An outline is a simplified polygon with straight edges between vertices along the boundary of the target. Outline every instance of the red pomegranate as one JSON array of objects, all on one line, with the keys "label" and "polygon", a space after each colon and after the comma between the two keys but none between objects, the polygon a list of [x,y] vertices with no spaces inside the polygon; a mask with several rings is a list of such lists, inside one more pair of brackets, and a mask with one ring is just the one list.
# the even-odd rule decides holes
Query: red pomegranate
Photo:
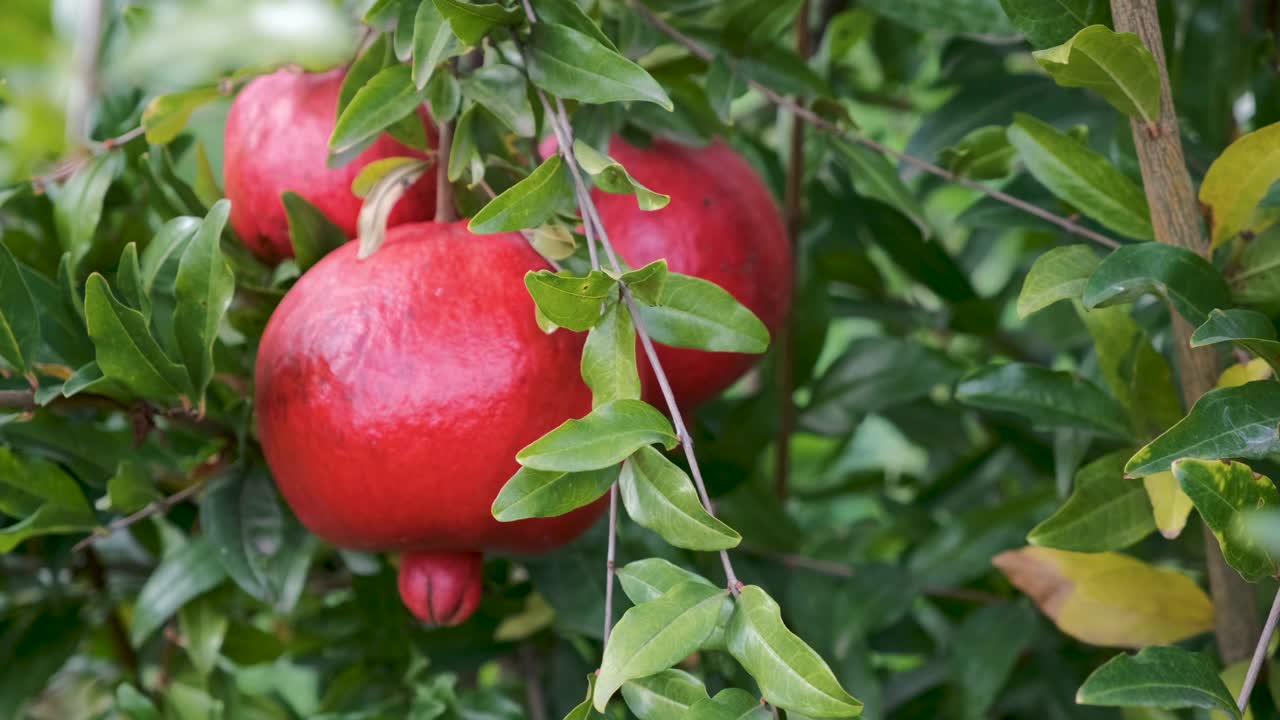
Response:
[{"label": "red pomegranate", "polygon": [[[293,255],[281,193],[293,190],[314,205],[349,236],[354,237],[362,200],[351,192],[351,182],[367,164],[384,158],[400,156],[427,157],[424,153],[404,145],[385,133],[349,163],[337,168],[327,167],[328,142],[334,128],[339,90],[346,72],[342,69],[316,74],[284,69],[253,80],[235,97],[226,122],[224,148],[224,181],[226,194],[232,204],[230,223],[252,252],[271,264]],[[427,220],[434,216],[436,173],[428,172],[404,195],[391,214],[390,225]],[[430,147],[436,144],[436,130],[422,107],[418,110],[427,132]]]},{"label": "red pomegranate", "polygon": [[525,272],[548,267],[519,234],[473,236],[463,223],[419,223],[392,228],[383,247],[367,260],[357,260],[355,242],[332,252],[300,278],[275,311],[263,335],[256,363],[256,406],[259,439],[284,498],[308,529],[336,545],[355,549],[403,551],[400,585],[406,604],[427,622],[458,623],[474,609],[480,582],[477,551],[539,552],[557,547],[580,535],[600,515],[601,502],[560,517],[500,523],[491,516],[491,502],[517,468],[516,452],[568,418],[588,414],[592,399],[578,372],[584,335],[567,332],[544,334],[536,324],[533,303],[522,282]]},{"label": "red pomegranate", "polygon": [[[592,194],[614,248],[634,268],[664,257],[671,271],[696,276],[720,285],[759,317],[773,334],[786,321],[791,301],[793,277],[790,240],[773,195],[749,163],[722,141],[698,149],[659,139],[643,149],[615,136],[607,151],[638,181],[653,190],[672,196],[669,204],[659,211],[640,211],[634,197],[594,190]],[[716,353],[662,346],[657,352],[681,407],[694,407],[731,385],[754,365],[759,356],[733,353]],[[643,353],[639,358],[645,400],[663,408],[656,380]],[[544,155],[556,151],[553,138],[540,147]]]}]

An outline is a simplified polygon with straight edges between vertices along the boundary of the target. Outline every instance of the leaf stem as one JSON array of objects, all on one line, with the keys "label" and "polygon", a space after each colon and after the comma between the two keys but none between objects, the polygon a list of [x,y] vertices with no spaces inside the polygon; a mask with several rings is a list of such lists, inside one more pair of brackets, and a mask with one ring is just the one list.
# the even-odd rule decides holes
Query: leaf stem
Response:
[{"label": "leaf stem", "polygon": [[1237,705],[1241,713],[1245,713],[1253,689],[1256,684],[1262,666],[1266,658],[1271,639],[1280,620],[1280,589],[1278,589],[1265,624],[1258,640],[1237,701]]},{"label": "leaf stem", "polygon": [[453,187],[448,176],[448,168],[450,161],[450,152],[453,139],[455,124],[453,120],[438,123],[438,144],[436,156],[436,190],[434,223],[451,223],[458,219],[454,204]]},{"label": "leaf stem", "polygon": [[604,615],[603,642],[607,645],[611,633],[613,601],[616,567],[616,544],[618,515],[617,511],[618,499],[618,486],[615,481],[610,487],[609,508],[609,523],[607,549]]},{"label": "leaf stem", "polygon": [[[1089,229],[1067,218],[1046,210],[1001,191],[947,170],[926,160],[895,150],[840,126],[766,86],[748,78],[743,78],[747,85],[775,104],[787,109],[816,128],[844,138],[948,181],[982,193],[992,198],[1057,226],[1069,233],[1089,240],[1109,248],[1116,248],[1121,245],[1116,240]],[[696,41],[669,24],[640,1],[632,0],[632,5],[648,22],[699,58],[709,61],[714,60],[715,55]],[[739,74],[738,68],[731,62],[730,67],[735,74]]]}]

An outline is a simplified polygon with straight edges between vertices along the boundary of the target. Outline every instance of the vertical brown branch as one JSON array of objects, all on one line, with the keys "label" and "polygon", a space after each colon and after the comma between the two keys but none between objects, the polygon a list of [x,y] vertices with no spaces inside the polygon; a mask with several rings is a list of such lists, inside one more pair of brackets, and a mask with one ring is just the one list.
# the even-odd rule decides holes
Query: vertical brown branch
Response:
[{"label": "vertical brown branch", "polygon": [[[1116,31],[1135,33],[1156,58],[1161,84],[1161,116],[1154,128],[1134,119],[1131,124],[1156,240],[1179,246],[1208,257],[1210,248],[1201,228],[1198,204],[1185,163],[1167,69],[1157,8],[1155,0],[1111,0]],[[1251,587],[1226,564],[1216,540],[1205,527],[1205,542],[1210,584],[1215,610],[1215,631],[1218,648],[1224,662],[1230,663],[1249,658],[1260,629],[1255,598]],[[1215,384],[1218,371],[1215,354],[1208,348],[1194,349],[1188,343],[1193,328],[1176,313],[1172,313],[1176,360],[1185,403],[1189,407]]]},{"label": "vertical brown branch", "polygon": [[[782,324],[775,338],[778,349],[775,379],[780,397],[779,426],[775,441],[775,464],[774,473],[776,494],[781,498],[786,498],[790,459],[789,440],[795,425],[795,408],[792,396],[793,390],[794,361],[789,328],[793,317],[788,317]],[[788,162],[784,200],[784,214],[791,243],[793,273],[797,265],[799,234],[803,224],[804,152],[806,125],[802,118],[793,113],[791,121]],[[797,14],[794,31],[796,50],[801,58],[808,59],[813,51],[809,21],[810,0],[803,0]],[[794,316],[794,306],[787,313]],[[793,288],[792,306],[795,293]]]}]

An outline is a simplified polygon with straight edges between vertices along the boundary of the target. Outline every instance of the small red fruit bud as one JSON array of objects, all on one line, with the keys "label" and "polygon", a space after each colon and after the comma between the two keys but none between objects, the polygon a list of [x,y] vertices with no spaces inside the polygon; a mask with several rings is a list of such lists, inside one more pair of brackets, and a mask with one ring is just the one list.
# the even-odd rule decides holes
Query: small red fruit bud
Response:
[{"label": "small red fruit bud", "polygon": [[482,570],[483,558],[481,552],[404,552],[401,557],[398,579],[399,592],[406,607],[418,618],[429,625],[449,627],[459,625],[470,617],[478,606],[483,590]]}]

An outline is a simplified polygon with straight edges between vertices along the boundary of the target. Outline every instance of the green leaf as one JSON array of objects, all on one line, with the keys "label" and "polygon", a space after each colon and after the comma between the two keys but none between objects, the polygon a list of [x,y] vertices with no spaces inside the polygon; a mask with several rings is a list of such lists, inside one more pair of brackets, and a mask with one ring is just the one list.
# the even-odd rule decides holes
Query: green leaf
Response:
[{"label": "green leaf", "polygon": [[108,482],[107,490],[111,508],[118,512],[131,514],[164,497],[156,488],[152,479],[141,464],[134,460],[125,460],[120,462],[115,473]]},{"label": "green leaf", "polygon": [[85,312],[89,335],[95,347],[97,364],[105,376],[117,381],[140,396],[151,399],[169,401],[180,399],[189,399],[192,394],[190,380],[184,367],[174,363],[169,359],[151,334],[144,316],[138,311],[124,305],[115,298],[103,277],[95,272],[89,278],[86,285]]},{"label": "green leaf", "polygon": [[149,322],[151,316],[150,298],[146,293],[143,285],[136,243],[130,242],[125,246],[119,261],[116,277],[121,296],[126,304],[140,311]]},{"label": "green leaf", "polygon": [[193,112],[200,107],[220,97],[221,94],[216,86],[210,86],[155,97],[142,112],[141,122],[148,143],[155,145],[164,145],[175,139],[185,128]]},{"label": "green leaf", "polygon": [[135,647],[140,645],[170,617],[189,601],[221,584],[228,576],[218,560],[216,551],[207,538],[201,537],[192,540],[166,556],[147,580],[138,595],[130,630],[130,640]]},{"label": "green leaf", "polygon": [[1124,476],[1124,465],[1129,453],[1120,451],[1105,456],[1084,467],[1077,473],[1072,493],[1058,511],[1031,530],[1026,538],[1033,545],[1080,552],[1101,552],[1125,548],[1144,538],[1156,529],[1145,487],[1141,482]]},{"label": "green leaf", "polygon": [[1228,458],[1246,458],[1257,459],[1280,450],[1280,383],[1264,379],[1235,387],[1220,388],[1208,392],[1199,399],[1185,418],[1137,452],[1126,465],[1125,472],[1130,475],[1144,476],[1169,470],[1174,461],[1184,458],[1212,460]]},{"label": "green leaf", "polygon": [[75,480],[58,466],[44,459],[20,457],[7,448],[0,446],[0,512],[20,520],[0,529],[0,553],[7,553],[28,538],[42,534],[86,532],[93,527],[95,519],[92,510]]},{"label": "green leaf", "polygon": [[184,605],[178,612],[180,632],[185,641],[184,647],[194,666],[201,677],[207,677],[215,666],[229,623],[229,618],[222,603],[215,602],[207,595]]},{"label": "green leaf", "polygon": [[0,357],[16,370],[28,374],[32,372],[32,362],[41,342],[40,312],[35,299],[14,256],[6,245],[0,242]]},{"label": "green leaf", "polygon": [[[737,688],[727,688],[717,693],[714,698],[697,702],[691,709],[685,720],[768,720],[774,716],[767,707],[762,704],[760,700],[744,690]],[[800,714],[796,713],[788,717],[796,717]]]},{"label": "green leaf", "polygon": [[868,0],[863,5],[886,18],[924,32],[970,33],[987,37],[1013,35],[1014,30],[1001,8],[998,0]]},{"label": "green leaf", "polygon": [[493,517],[503,523],[537,517],[556,517],[590,504],[604,495],[618,478],[619,467],[612,467],[580,472],[546,471],[521,467],[506,483],[493,502],[491,510]]},{"label": "green leaf", "polygon": [[61,392],[64,398],[83,393],[91,393],[113,398],[125,402],[131,399],[129,391],[118,383],[104,376],[96,361],[90,361],[76,370],[63,384]]},{"label": "green leaf", "polygon": [[675,587],[659,598],[633,607],[626,612],[614,628],[606,645],[593,696],[593,704],[597,711],[603,712],[609,699],[627,681],[652,675],[672,667],[699,648],[715,629],[728,591],[711,588],[696,582],[686,582]]},{"label": "green leaf", "polygon": [[553,217],[559,208],[573,203],[574,189],[568,169],[564,166],[562,157],[557,154],[548,158],[528,176],[509,188],[486,204],[470,221],[468,228],[472,233],[483,235],[538,227]]},{"label": "green leaf", "polygon": [[1113,658],[1093,672],[1077,692],[1077,702],[1081,704],[1120,707],[1146,707],[1166,709],[1199,708],[1223,712],[1233,718],[1240,718],[1240,713],[1230,693],[1220,680],[1216,666],[1203,655],[1174,647],[1148,647],[1134,655],[1122,654]]},{"label": "green leaf", "polygon": [[662,291],[670,273],[665,259],[658,259],[638,269],[625,272],[618,277],[621,282],[627,285],[633,296],[643,303],[655,305],[661,303]]},{"label": "green leaf", "polygon": [[121,711],[128,720],[163,720],[161,715],[149,698],[130,684],[124,683],[117,687],[115,694],[115,704],[117,709]]},{"label": "green leaf", "polygon": [[1066,87],[1082,87],[1096,92],[1122,113],[1150,124],[1156,123],[1160,115],[1161,82],[1155,59],[1135,33],[1116,33],[1104,25],[1091,25],[1078,32],[1073,38],[1058,46],[1034,52],[1034,57],[1057,83]]},{"label": "green leaf", "polygon": [[1246,465],[1239,462],[1181,459],[1173,463],[1173,471],[1183,490],[1191,499],[1218,541],[1227,562],[1247,581],[1254,582],[1280,575],[1280,565],[1265,547],[1242,531],[1248,512],[1280,507],[1280,495],[1270,478],[1256,474]]},{"label": "green leaf", "polygon": [[670,423],[658,410],[639,400],[623,399],[600,405],[584,418],[568,420],[518,452],[516,458],[522,465],[535,469],[574,472],[604,468],[621,462],[643,446],[660,443],[670,449],[678,442]]},{"label": "green leaf", "polygon": [[1005,127],[993,125],[975,128],[954,145],[943,150],[939,155],[940,164],[954,174],[979,180],[995,180],[1007,177],[1016,171],[1017,152],[1009,142]]},{"label": "green leaf", "polygon": [[528,74],[534,84],[554,95],[591,104],[631,101],[645,101],[655,103],[669,111],[673,110],[672,102],[660,85],[645,70],[591,36],[565,26],[537,23],[533,25],[528,47]]},{"label": "green leaf", "polygon": [[979,369],[961,381],[956,390],[956,399],[965,404],[982,409],[1016,413],[1028,417],[1038,427],[1071,427],[1122,438],[1133,436],[1124,409],[1111,397],[1091,382],[1072,373],[1052,370],[1035,365],[1019,363],[1009,363]]},{"label": "green leaf", "polygon": [[636,361],[636,336],[630,314],[621,303],[612,303],[590,331],[584,345],[581,362],[581,375],[593,394],[593,408],[616,400],[636,400],[640,398],[641,388]]},{"label": "green leaf", "polygon": [[1133,302],[1146,293],[1155,294],[1169,301],[1177,312],[1194,325],[1203,325],[1212,310],[1231,306],[1228,289],[1219,272],[1203,258],[1190,250],[1163,243],[1142,243],[1123,246],[1108,255],[1087,282],[1082,301],[1089,308]]},{"label": "green leaf", "polygon": [[691,582],[699,582],[713,588],[714,584],[702,576],[679,567],[664,559],[658,558],[648,558],[643,560],[631,562],[617,571],[617,575],[624,591],[630,600],[637,605],[656,599],[682,583]]},{"label": "green leaf", "polygon": [[462,94],[482,106],[513,132],[522,137],[533,137],[536,132],[536,121],[529,98],[525,78],[517,69],[509,65],[492,65],[480,68],[461,81]]},{"label": "green leaf", "polygon": [[1029,172],[1042,184],[1056,195],[1113,231],[1138,239],[1151,240],[1153,235],[1148,207],[1143,189],[1109,163],[1106,158],[1049,125],[1029,115],[1018,113],[1008,132],[1009,140],[1017,149]]},{"label": "green leaf", "polygon": [[[450,182],[457,182],[467,176],[467,187],[473,187],[484,180],[485,172],[484,160],[476,145],[474,129],[477,105],[470,104],[461,114],[455,124],[453,140],[450,151],[447,175]],[[558,258],[545,254],[535,243],[534,248],[549,259],[564,259],[567,255]]]},{"label": "green leaf", "polygon": [[989,711],[1023,651],[1030,645],[1036,634],[1037,620],[1033,613],[1022,604],[1005,603],[985,606],[968,615],[953,638],[950,667],[955,687],[959,688],[962,708],[961,720],[982,720],[990,716]]},{"label": "green leaf", "polygon": [[345,233],[317,208],[301,196],[291,191],[285,191],[282,195],[282,201],[286,214],[289,230],[289,236],[299,270],[306,271],[331,251],[346,243],[348,239]]},{"label": "green leaf", "polygon": [[335,118],[341,116],[357,93],[376,75],[393,60],[392,49],[389,45],[390,33],[379,33],[360,56],[351,63],[340,86]]},{"label": "green leaf", "polygon": [[1078,311],[1093,340],[1099,369],[1113,396],[1127,409],[1133,425],[1144,439],[1157,435],[1178,421],[1183,415],[1181,399],[1168,362],[1155,348],[1147,335],[1122,306]]},{"label": "green leaf", "polygon": [[493,27],[521,25],[525,19],[524,12],[517,7],[510,8],[498,3],[472,3],[465,0],[434,0],[435,5],[439,11],[450,23],[456,36],[469,46],[476,46]]},{"label": "green leaf", "polygon": [[613,42],[584,11],[575,0],[535,0],[533,4],[540,22],[565,26],[592,37],[599,42],[612,50],[618,50]]},{"label": "green leaf", "polygon": [[725,54],[721,53],[716,55],[707,71],[705,79],[705,91],[709,101],[718,119],[725,124],[732,124],[731,106],[733,101],[745,94],[747,87],[745,80],[736,72]]},{"label": "green leaf", "polygon": [[684,720],[691,706],[709,697],[704,684],[691,674],[677,669],[668,669],[656,674],[628,681],[621,686],[621,692],[628,708],[639,720]]},{"label": "green leaf", "polygon": [[1077,300],[1081,298],[1087,281],[1101,263],[1097,255],[1089,245],[1078,244],[1053,248],[1045,252],[1037,258],[1028,272],[1017,300],[1018,316],[1024,318],[1063,299]]},{"label": "green leaf", "polygon": [[337,120],[332,135],[329,140],[330,155],[344,155],[374,137],[397,121],[411,114],[426,98],[426,94],[413,83],[412,69],[407,65],[394,64],[381,70],[356,92]]},{"label": "green leaf", "polygon": [[203,141],[197,141],[195,148],[195,177],[193,181],[193,190],[199,199],[206,207],[210,207],[225,196],[220,186]]},{"label": "green leaf", "polygon": [[542,314],[556,325],[578,332],[589,330],[602,319],[601,308],[616,297],[618,285],[616,280],[600,270],[592,270],[584,277],[576,277],[567,271],[555,272],[548,270],[528,271],[524,278],[526,287]]},{"label": "green leaf", "polygon": [[201,526],[220,566],[242,590],[283,613],[291,612],[301,594],[314,547],[314,539],[282,501],[268,473],[258,466],[226,473],[213,481],[205,492],[200,504]]},{"label": "green leaf", "polygon": [[596,680],[596,674],[589,674],[587,677],[587,690],[586,697],[581,703],[576,706],[565,716],[564,720],[589,720],[596,715],[592,706],[592,701]]},{"label": "green leaf", "polygon": [[574,140],[573,151],[577,162],[591,177],[596,187],[608,193],[617,194],[635,194],[639,209],[645,211],[655,211],[666,207],[670,200],[670,196],[652,191],[634,179],[621,164],[582,141]]},{"label": "green leaf", "polygon": [[1266,315],[1248,309],[1232,308],[1225,310],[1213,309],[1203,324],[1198,327],[1192,335],[1190,343],[1192,347],[1201,347],[1226,342],[1233,342],[1266,362],[1276,371],[1280,373],[1280,345],[1274,325]]},{"label": "green leaf", "polygon": [[678,467],[660,453],[650,447],[642,447],[624,462],[619,480],[621,495],[629,516],[638,524],[655,532],[672,545],[690,550],[714,551],[732,548],[741,543],[741,535],[711,515],[703,506],[690,478]]},{"label": "green leaf", "polygon": [[843,689],[828,665],[818,654],[783,624],[779,605],[759,586],[749,585],[741,590],[726,631],[728,650],[757,682],[765,698],[777,707],[817,717],[846,717],[860,714],[863,705]]},{"label": "green leaf", "polygon": [[144,292],[150,296],[162,290],[167,284],[171,290],[180,259],[185,251],[188,243],[193,239],[202,226],[201,218],[179,216],[165,223],[142,252],[140,258]]},{"label": "green leaf", "polygon": [[222,199],[212,208],[198,231],[181,256],[175,281],[176,304],[174,314],[174,331],[183,360],[189,372],[194,393],[203,412],[205,391],[212,377],[214,368],[213,349],[223,319],[234,295],[235,281],[233,273],[220,248],[220,239],[230,211],[230,202]]},{"label": "green leaf", "polygon": [[453,73],[436,73],[426,85],[426,102],[432,117],[438,122],[445,122],[452,121],[456,116],[461,103],[461,91],[459,83]]},{"label": "green leaf", "polygon": [[929,230],[924,209],[911,191],[903,182],[897,170],[885,156],[870,149],[842,139],[830,139],[830,143],[836,151],[833,158],[845,168],[858,193],[866,197],[879,200],[909,216],[921,231],[927,234]]},{"label": "green leaf", "polygon": [[423,0],[419,5],[414,19],[412,79],[416,88],[422,90],[427,86],[442,61],[463,51],[449,21],[445,17],[435,3],[430,0]]},{"label": "green leaf", "polygon": [[740,303],[728,292],[711,282],[695,277],[678,273],[668,273],[655,302],[642,301],[637,306],[641,322],[654,341],[671,346],[721,352],[762,353],[767,349],[770,339],[768,330],[755,314]]},{"label": "green leaf", "polygon": [[64,250],[70,253],[73,267],[77,268],[92,245],[95,232],[102,218],[103,202],[107,191],[124,166],[124,154],[109,152],[95,156],[78,169],[66,183],[52,194],[54,205],[54,215],[59,239]]},{"label": "green leaf", "polygon": [[1051,47],[1066,42],[1079,31],[1090,25],[1097,24],[1110,25],[1109,3],[1105,0],[1000,0],[1002,6],[1014,26],[1022,32],[1033,47],[1040,48]]},{"label": "green leaf", "polygon": [[1280,178],[1280,123],[1275,123],[1238,138],[1211,164],[1200,187],[1199,198],[1209,220],[1211,228],[1211,245],[1215,247],[1243,233],[1255,233],[1250,227],[1250,220],[1270,189]]}]

